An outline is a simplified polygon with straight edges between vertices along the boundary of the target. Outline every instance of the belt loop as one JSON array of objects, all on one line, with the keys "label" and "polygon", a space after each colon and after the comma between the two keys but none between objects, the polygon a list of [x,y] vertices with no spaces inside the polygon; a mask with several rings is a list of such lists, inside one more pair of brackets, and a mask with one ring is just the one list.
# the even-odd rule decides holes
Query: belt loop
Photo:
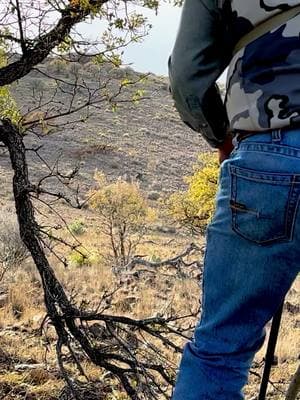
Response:
[{"label": "belt loop", "polygon": [[281,133],[282,135],[281,129],[274,129],[272,132],[272,142],[280,142],[282,138]]},{"label": "belt loop", "polygon": [[239,144],[239,139],[238,134],[235,134],[232,139],[232,143],[234,147],[234,149],[237,149]]}]

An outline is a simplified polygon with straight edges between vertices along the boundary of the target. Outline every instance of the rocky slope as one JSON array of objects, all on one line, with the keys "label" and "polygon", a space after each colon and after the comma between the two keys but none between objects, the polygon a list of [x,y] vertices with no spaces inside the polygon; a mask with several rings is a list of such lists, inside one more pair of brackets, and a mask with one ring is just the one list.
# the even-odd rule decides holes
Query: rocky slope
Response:
[{"label": "rocky slope", "polygon": [[[172,192],[184,187],[182,177],[191,173],[198,153],[209,149],[201,137],[187,127],[180,121],[168,90],[168,78],[151,75],[136,85],[126,85],[126,81],[140,80],[143,76],[128,68],[113,70],[108,78],[97,78],[98,70],[91,63],[59,66],[50,63],[39,67],[40,72],[35,71],[18,82],[13,89],[13,93],[23,114],[30,112],[28,119],[40,119],[41,109],[48,116],[67,109],[72,101],[76,105],[83,104],[89,94],[99,86],[99,79],[106,83],[101,90],[101,95],[107,90],[116,91],[121,83],[125,85],[124,94],[117,98],[122,101],[114,111],[111,103],[101,102],[96,107],[89,107],[89,116],[85,120],[86,112],[83,110],[76,114],[51,121],[47,124],[46,133],[41,125],[34,128],[34,134],[29,131],[26,140],[27,148],[34,148],[41,146],[40,154],[44,160],[44,164],[33,152],[27,152],[32,180],[35,181],[47,172],[46,163],[50,168],[56,163],[61,171],[70,171],[76,166],[80,167],[78,178],[83,192],[91,185],[95,170],[101,170],[111,179],[122,177],[126,179],[139,181],[142,188],[148,192]],[[1,153],[0,158],[0,184],[5,193],[2,202],[11,198],[11,192],[9,180],[9,161],[7,153]],[[139,90],[138,94],[144,98],[137,103],[123,102],[124,99],[132,99]],[[67,83],[74,82],[74,70],[82,87],[75,89]],[[45,74],[55,76],[56,80],[48,78]],[[57,126],[51,126],[54,122]],[[84,89],[84,84],[88,89]]]}]

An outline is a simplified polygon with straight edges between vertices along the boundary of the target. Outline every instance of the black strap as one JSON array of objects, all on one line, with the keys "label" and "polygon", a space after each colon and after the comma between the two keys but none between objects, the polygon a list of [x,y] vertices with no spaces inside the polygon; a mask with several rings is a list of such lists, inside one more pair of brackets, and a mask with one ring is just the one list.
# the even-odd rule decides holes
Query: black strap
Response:
[{"label": "black strap", "polygon": [[283,301],[273,318],[269,339],[268,344],[265,360],[265,365],[259,393],[258,400],[266,400],[266,394],[269,381],[270,373],[272,365],[273,364],[276,345],[279,331],[284,303]]}]

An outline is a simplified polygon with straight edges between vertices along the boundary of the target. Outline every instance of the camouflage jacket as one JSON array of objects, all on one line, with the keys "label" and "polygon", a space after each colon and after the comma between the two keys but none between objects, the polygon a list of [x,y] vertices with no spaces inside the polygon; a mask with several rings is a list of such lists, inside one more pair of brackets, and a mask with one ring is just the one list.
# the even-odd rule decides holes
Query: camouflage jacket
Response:
[{"label": "camouflage jacket", "polygon": [[[284,23],[252,41],[233,56],[233,49],[240,38],[251,31],[257,26],[274,15],[300,4],[300,0],[185,0],[180,25],[175,44],[169,63],[170,88],[177,108],[183,121],[196,131],[201,132],[206,140],[214,147],[221,146],[229,129],[233,131],[263,131],[287,126],[300,121],[300,13],[294,16]],[[223,102],[215,82],[228,65],[225,103]]]}]

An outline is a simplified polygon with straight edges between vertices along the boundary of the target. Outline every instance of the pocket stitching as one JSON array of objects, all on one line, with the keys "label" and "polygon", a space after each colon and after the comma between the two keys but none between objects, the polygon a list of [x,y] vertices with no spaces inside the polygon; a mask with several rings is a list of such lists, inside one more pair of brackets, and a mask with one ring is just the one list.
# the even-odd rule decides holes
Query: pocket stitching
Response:
[{"label": "pocket stitching", "polygon": [[250,180],[260,182],[271,181],[275,185],[279,184],[282,185],[288,185],[296,183],[296,177],[299,177],[300,175],[293,175],[285,173],[274,173],[270,172],[256,171],[249,169],[244,169],[234,166],[230,166],[230,170],[231,174],[240,177]]},{"label": "pocket stitching", "polygon": [[[238,210],[231,208],[232,218],[232,229],[240,236],[249,241],[260,245],[273,243],[276,242],[285,242],[292,241],[297,208],[299,204],[299,195],[294,202],[291,202],[291,198],[294,193],[297,197],[297,192],[295,189],[295,175],[289,175],[291,177],[290,181],[286,183],[291,185],[287,201],[287,206],[285,211],[284,224],[284,232],[280,235],[264,240],[258,240],[247,236],[238,228],[237,224]],[[261,179],[252,179],[246,174],[238,174],[234,171],[236,167],[231,166],[230,170],[231,174],[231,200],[237,201],[237,177],[239,176],[243,179],[261,182],[265,181]],[[270,176],[270,174],[258,171],[255,173],[259,174],[259,173]],[[285,184],[281,181],[278,181],[278,184]],[[265,179],[270,181],[275,182],[271,179]],[[288,174],[283,175],[288,176]]]}]

